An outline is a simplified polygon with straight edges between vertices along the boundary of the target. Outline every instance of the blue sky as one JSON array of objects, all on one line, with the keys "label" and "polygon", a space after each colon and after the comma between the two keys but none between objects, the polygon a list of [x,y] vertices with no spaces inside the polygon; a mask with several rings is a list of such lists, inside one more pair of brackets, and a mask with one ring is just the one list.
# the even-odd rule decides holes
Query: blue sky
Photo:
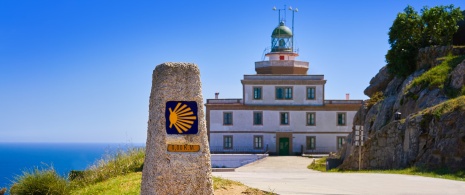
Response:
[{"label": "blue sky", "polygon": [[[327,99],[344,99],[346,93],[351,93],[351,99],[368,99],[363,93],[370,80],[386,62],[384,56],[389,48],[387,33],[397,13],[402,11],[407,5],[412,5],[418,12],[425,5],[429,6],[453,4],[457,7],[465,8],[465,0],[373,1],[280,1],[276,0],[194,1],[92,1],[85,0],[53,1],[24,1],[6,0],[0,2],[0,142],[105,142],[142,143],[146,141],[148,109],[152,72],[156,65],[166,62],[194,62],[200,67],[204,99],[213,98],[215,92],[220,92],[220,98],[242,98],[242,86],[240,82],[244,74],[255,74],[253,62],[262,60],[264,49],[270,46],[272,30],[277,26],[278,15],[271,7],[281,8],[285,5],[300,9],[295,15],[295,46],[300,50],[298,60],[310,62],[309,74],[324,74],[327,81],[325,93]],[[286,24],[290,25],[291,18],[288,12]]]}]

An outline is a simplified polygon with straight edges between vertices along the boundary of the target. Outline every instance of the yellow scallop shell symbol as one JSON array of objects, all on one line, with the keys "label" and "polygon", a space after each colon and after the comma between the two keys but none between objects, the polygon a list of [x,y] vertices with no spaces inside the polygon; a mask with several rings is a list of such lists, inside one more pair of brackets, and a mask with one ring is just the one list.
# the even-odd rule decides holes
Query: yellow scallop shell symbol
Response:
[{"label": "yellow scallop shell symbol", "polygon": [[181,103],[178,103],[174,109],[169,108],[170,114],[169,118],[170,124],[169,128],[172,128],[173,125],[180,134],[189,130],[194,122],[197,118],[196,117],[192,111],[191,108],[184,104],[181,107]]}]

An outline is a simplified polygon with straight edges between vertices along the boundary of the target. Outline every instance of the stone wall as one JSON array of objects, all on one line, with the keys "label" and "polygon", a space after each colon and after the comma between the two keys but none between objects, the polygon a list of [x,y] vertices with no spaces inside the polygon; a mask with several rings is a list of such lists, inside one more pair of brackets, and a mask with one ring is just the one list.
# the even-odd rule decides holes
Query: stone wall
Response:
[{"label": "stone wall", "polygon": [[[428,114],[413,115],[404,120],[391,122],[378,131],[371,134],[362,149],[362,161],[361,165],[362,169],[397,169],[415,166],[430,168],[432,169],[446,167],[453,170],[465,169],[465,120],[461,120],[465,114],[465,109],[460,109],[443,115],[439,117]],[[352,146],[350,142],[346,150],[350,148],[352,152],[345,156],[344,162],[340,167],[344,169],[358,169],[358,147]]]}]

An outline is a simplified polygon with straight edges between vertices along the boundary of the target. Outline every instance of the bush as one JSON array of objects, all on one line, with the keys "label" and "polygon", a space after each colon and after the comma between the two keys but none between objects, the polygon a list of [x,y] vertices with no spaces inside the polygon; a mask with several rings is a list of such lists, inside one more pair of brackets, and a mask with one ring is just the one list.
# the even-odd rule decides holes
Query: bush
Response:
[{"label": "bush", "polygon": [[[444,60],[441,64],[437,66],[432,68],[418,77],[413,80],[406,88],[405,93],[413,87],[420,86],[421,89],[428,87],[431,89],[436,88],[444,89],[444,87],[447,83],[447,80],[450,73],[457,65],[465,59],[465,56],[455,56],[449,55],[444,58]],[[454,97],[456,96],[455,93],[462,93],[460,92],[455,92],[454,94],[447,89],[449,96]]]},{"label": "bush", "polygon": [[38,195],[46,195],[50,194],[57,195],[63,195],[70,194],[70,186],[68,181],[63,177],[59,176],[56,172],[53,167],[49,167],[46,169],[40,169],[36,167],[31,171],[23,171],[22,175],[16,176],[14,183],[11,187],[10,192],[11,195],[21,195],[25,194]]},{"label": "bush", "polygon": [[366,104],[369,110],[369,108],[370,108],[377,103],[383,100],[384,100],[384,96],[383,92],[379,91],[377,92],[376,92],[369,98],[371,99],[368,99]]},{"label": "bush", "polygon": [[73,183],[80,186],[83,186],[100,182],[116,176],[125,175],[129,173],[136,172],[141,172],[143,167],[145,155],[145,148],[133,148],[128,150],[120,150],[114,154],[108,155],[104,157],[95,164],[88,169],[80,173],[78,177],[73,177]]},{"label": "bush", "polygon": [[453,4],[448,6],[436,6],[431,8],[425,7],[421,10],[421,15],[410,6],[408,6],[403,10],[405,11],[398,14],[389,30],[389,43],[391,47],[388,51],[386,55],[387,68],[391,74],[403,77],[407,76],[414,72],[416,68],[416,59],[418,55],[418,50],[423,47],[427,47],[435,45],[450,45],[452,42],[452,38],[458,29],[457,23],[463,19],[463,16],[459,8],[454,8]]}]

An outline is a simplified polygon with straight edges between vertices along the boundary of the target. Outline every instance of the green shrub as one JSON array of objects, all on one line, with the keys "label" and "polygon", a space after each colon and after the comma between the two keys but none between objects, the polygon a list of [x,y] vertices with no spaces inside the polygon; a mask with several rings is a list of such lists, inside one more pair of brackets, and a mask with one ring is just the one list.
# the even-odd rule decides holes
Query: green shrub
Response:
[{"label": "green shrub", "polygon": [[379,91],[377,92],[376,92],[369,98],[371,99],[368,99],[366,104],[368,108],[370,108],[377,103],[383,100],[384,100],[384,96],[383,92]]},{"label": "green shrub", "polygon": [[46,169],[40,169],[36,167],[31,171],[23,171],[22,175],[16,176],[13,184],[10,189],[11,195],[21,195],[25,194],[38,195],[63,195],[70,194],[70,186],[68,181],[63,177],[59,176],[56,172],[51,166]]},{"label": "green shrub", "polygon": [[446,85],[449,73],[461,62],[465,59],[465,56],[455,56],[449,55],[444,58],[444,60],[441,64],[437,66],[432,68],[418,77],[413,80],[406,88],[406,92],[412,88],[418,86],[423,89],[424,88],[429,87],[430,89],[435,88],[445,89],[444,88],[445,84]]},{"label": "green shrub", "polygon": [[322,157],[324,158],[314,159],[313,162],[309,165],[306,167],[309,169],[311,169],[323,172],[326,172],[326,163],[327,157]]},{"label": "green shrub", "polygon": [[80,173],[79,177],[75,177],[73,181],[74,185],[83,186],[96,183],[107,180],[107,179],[123,175],[134,172],[140,172],[142,171],[145,155],[145,148],[133,148],[128,150],[120,150],[114,154],[107,155],[98,161],[92,166],[88,169],[81,173]]}]

